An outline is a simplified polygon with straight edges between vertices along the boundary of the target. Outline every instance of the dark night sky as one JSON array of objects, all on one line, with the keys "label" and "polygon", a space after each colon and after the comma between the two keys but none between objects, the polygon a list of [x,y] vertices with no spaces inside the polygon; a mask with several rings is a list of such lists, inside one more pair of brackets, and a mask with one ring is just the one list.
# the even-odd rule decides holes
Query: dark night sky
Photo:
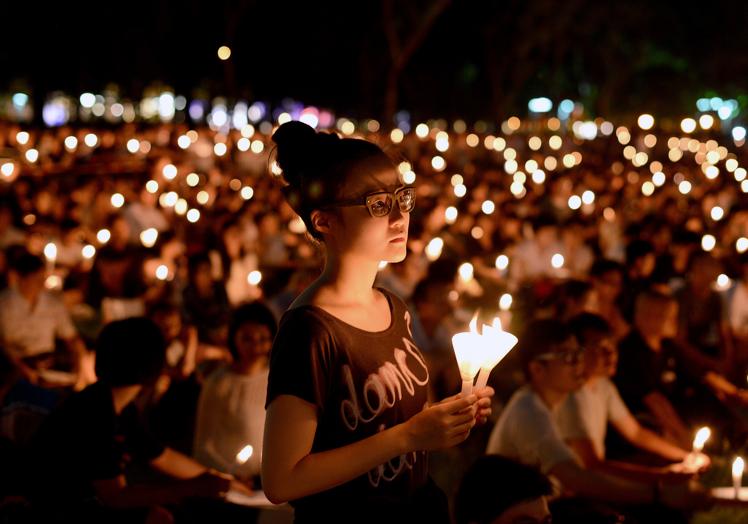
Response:
[{"label": "dark night sky", "polygon": [[[285,96],[360,116],[380,114],[390,60],[380,2],[301,2],[133,0],[126,2],[12,2],[5,5],[0,41],[0,91],[26,85],[39,93],[60,89],[73,93],[102,89],[107,82],[118,82],[125,96],[140,97],[144,86],[159,80],[190,96],[200,86],[210,93],[276,101]],[[476,118],[524,110],[531,96],[569,97],[583,101],[595,113],[625,113],[647,109],[664,115],[692,112],[695,99],[711,91],[726,98],[748,93],[747,7],[745,2],[716,0],[691,6],[685,2],[564,0],[506,1],[454,0],[432,28],[401,74],[399,106],[411,109],[415,115]],[[412,33],[430,2],[422,0],[395,1],[395,26],[403,39]],[[226,42],[233,50],[230,66],[217,60],[216,49]]]}]

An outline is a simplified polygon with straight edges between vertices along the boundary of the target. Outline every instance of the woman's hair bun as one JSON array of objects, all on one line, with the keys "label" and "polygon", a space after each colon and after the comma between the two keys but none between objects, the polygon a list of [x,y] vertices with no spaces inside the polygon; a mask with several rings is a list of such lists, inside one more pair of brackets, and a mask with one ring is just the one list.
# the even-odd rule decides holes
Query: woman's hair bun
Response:
[{"label": "woman's hair bun", "polygon": [[281,125],[272,136],[272,140],[277,144],[275,159],[282,171],[284,180],[289,184],[300,188],[304,183],[305,178],[307,183],[329,171],[331,165],[338,161],[337,148],[340,139],[336,133],[316,132],[311,126],[299,121],[291,121]]},{"label": "woman's hair bun", "polygon": [[273,135],[272,139],[277,146],[276,153],[276,161],[283,171],[285,180],[292,184],[297,181],[298,177],[313,156],[317,138],[317,132],[310,126],[298,121],[291,121],[281,125]]}]

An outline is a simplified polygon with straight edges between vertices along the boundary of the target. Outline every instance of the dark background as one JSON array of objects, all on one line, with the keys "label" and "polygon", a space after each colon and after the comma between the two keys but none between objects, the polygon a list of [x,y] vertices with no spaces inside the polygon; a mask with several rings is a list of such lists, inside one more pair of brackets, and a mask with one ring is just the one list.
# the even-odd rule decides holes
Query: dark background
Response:
[{"label": "dark background", "polygon": [[[748,88],[748,3],[737,1],[680,2],[565,0],[506,1],[411,0],[308,2],[133,0],[126,2],[47,2],[23,0],[3,3],[0,30],[0,90],[29,89],[36,102],[55,89],[77,95],[84,91],[100,92],[108,83],[117,83],[123,97],[140,98],[145,86],[159,82],[186,96],[216,96],[276,102],[286,96],[351,115],[389,118],[395,110],[408,109],[414,118],[435,117],[477,119],[527,113],[527,99],[536,96],[583,101],[589,114],[618,118],[643,111],[675,116],[694,113],[698,96],[733,97],[746,108]],[[222,63],[215,52],[224,43],[232,48],[231,60]]]}]

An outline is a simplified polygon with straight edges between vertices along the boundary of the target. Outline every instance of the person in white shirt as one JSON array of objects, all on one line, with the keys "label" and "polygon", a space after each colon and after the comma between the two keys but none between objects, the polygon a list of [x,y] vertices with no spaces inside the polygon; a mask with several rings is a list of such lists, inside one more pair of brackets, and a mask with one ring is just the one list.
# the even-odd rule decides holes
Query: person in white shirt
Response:
[{"label": "person in white shirt", "polygon": [[522,335],[517,348],[529,383],[515,393],[502,413],[490,436],[486,452],[499,454],[537,468],[560,484],[564,493],[600,501],[628,504],[663,504],[673,507],[693,507],[704,503],[705,497],[699,487],[682,482],[664,484],[659,481],[634,481],[621,476],[588,469],[574,451],[564,441],[558,426],[558,410],[570,393],[579,389],[584,381],[584,352],[566,325],[555,319],[544,319],[530,322]]},{"label": "person in white shirt", "polygon": [[268,374],[268,356],[277,328],[275,318],[270,309],[260,302],[253,302],[241,306],[233,313],[229,328],[228,345],[234,361],[231,365],[217,369],[204,384],[199,398],[194,446],[194,457],[203,464],[247,480],[258,480],[260,472]]},{"label": "person in white shirt", "polygon": [[[584,370],[586,381],[582,387],[569,395],[559,408],[557,421],[562,436],[587,468],[625,475],[631,478],[649,479],[671,475],[678,472],[688,473],[695,467],[706,467],[710,460],[703,454],[689,457],[689,453],[640,425],[625,405],[616,387],[610,379],[615,374],[618,358],[610,327],[602,317],[591,313],[582,313],[569,321],[570,328],[585,349]],[[608,422],[633,445],[676,464],[662,468],[649,467],[606,460],[605,441]]]},{"label": "person in white shirt", "polygon": [[62,300],[45,289],[45,272],[43,259],[25,252],[11,262],[11,274],[14,284],[0,294],[0,342],[11,360],[25,378],[34,384],[40,381],[40,370],[53,364],[56,339],[62,339],[72,354],[73,370],[77,377],[76,388],[81,389],[95,380],[92,355],[87,351],[75,328]]}]

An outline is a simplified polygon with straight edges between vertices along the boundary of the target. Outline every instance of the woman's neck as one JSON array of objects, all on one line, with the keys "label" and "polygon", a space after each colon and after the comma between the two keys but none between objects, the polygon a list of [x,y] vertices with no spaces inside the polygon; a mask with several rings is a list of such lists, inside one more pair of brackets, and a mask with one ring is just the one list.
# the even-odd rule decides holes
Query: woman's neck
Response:
[{"label": "woman's neck", "polygon": [[369,259],[352,255],[340,256],[328,253],[324,269],[318,280],[321,285],[329,289],[334,295],[337,302],[344,303],[371,304],[375,297],[372,292],[373,286],[378,270],[378,263]]}]

